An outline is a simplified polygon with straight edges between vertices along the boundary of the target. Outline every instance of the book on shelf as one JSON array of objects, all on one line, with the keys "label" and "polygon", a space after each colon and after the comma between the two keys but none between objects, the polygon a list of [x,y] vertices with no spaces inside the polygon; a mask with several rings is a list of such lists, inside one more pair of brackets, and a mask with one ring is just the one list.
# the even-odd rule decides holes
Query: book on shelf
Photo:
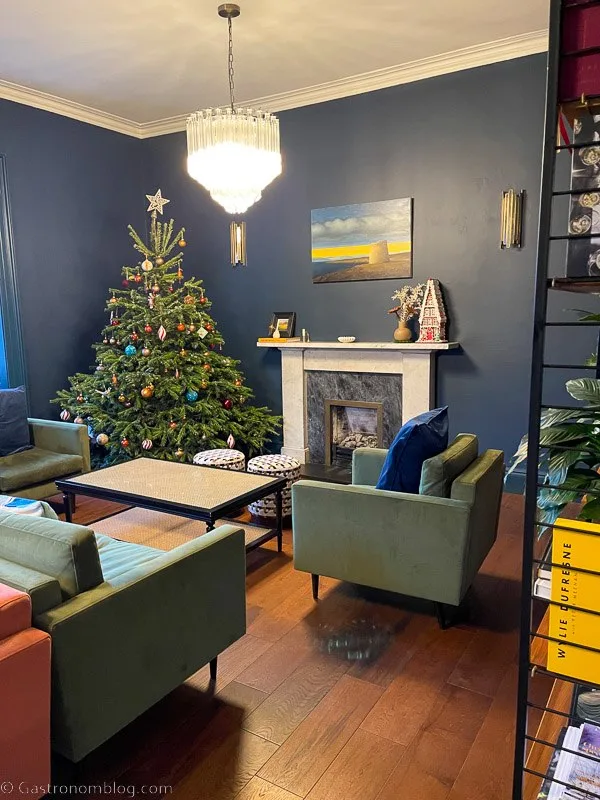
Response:
[{"label": "book on shelf", "polygon": [[281,337],[277,338],[271,337],[259,337],[257,341],[260,343],[266,343],[283,344],[287,342],[300,342],[302,337]]},{"label": "book on shelf", "polygon": [[600,570],[600,534],[600,526],[575,520],[558,519],[553,530],[552,545],[552,562],[561,566],[552,567],[550,598],[555,604],[549,606],[549,636],[560,641],[548,641],[548,669],[553,672],[566,675],[591,683],[600,683],[600,653],[572,645],[581,645],[600,649],[600,615],[572,608],[600,611],[600,575],[577,571],[581,569],[590,570]]},{"label": "book on shelf", "polygon": [[538,800],[584,800],[588,798],[597,797],[600,792],[600,761],[598,757],[600,750],[600,728],[590,723],[585,723],[580,726],[570,726],[561,732],[547,773],[548,777],[544,782],[538,795]]}]

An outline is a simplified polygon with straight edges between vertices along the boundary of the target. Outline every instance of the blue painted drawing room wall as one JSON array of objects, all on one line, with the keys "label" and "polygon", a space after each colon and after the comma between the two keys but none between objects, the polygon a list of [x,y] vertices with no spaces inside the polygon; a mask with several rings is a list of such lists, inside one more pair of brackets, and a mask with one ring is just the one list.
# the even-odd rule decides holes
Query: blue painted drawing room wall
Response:
[{"label": "blue painted drawing room wall", "polygon": [[9,199],[13,225],[16,268],[21,311],[31,411],[34,416],[56,416],[59,411],[48,404],[57,389],[67,385],[67,376],[77,371],[87,371],[95,359],[91,346],[105,322],[104,306],[108,287],[120,281],[120,268],[131,256],[126,224],[143,224],[145,207],[142,201],[140,171],[141,146],[138,140],[94,126],[0,99],[0,151],[6,158]]},{"label": "blue painted drawing room wall", "polygon": [[[442,282],[450,320],[450,337],[462,345],[461,351],[438,356],[437,402],[450,405],[451,430],[478,433],[483,447],[499,447],[511,455],[526,427],[535,254],[544,99],[545,55],[538,55],[280,113],[284,173],[246,215],[249,266],[233,270],[229,265],[228,217],[185,172],[186,142],[183,132],[143,141],[144,192],[159,186],[172,202],[168,209],[187,229],[186,272],[203,278],[230,354],[240,359],[260,402],[281,410],[280,352],[255,348],[257,336],[265,335],[272,311],[297,311],[299,328],[307,328],[313,340],[333,340],[339,335],[354,335],[363,340],[391,341],[395,320],[386,313],[400,280],[313,285],[311,278],[310,209],[404,197],[414,197],[414,282],[437,276]],[[527,190],[524,249],[499,250],[499,217],[501,190],[511,187]]]}]

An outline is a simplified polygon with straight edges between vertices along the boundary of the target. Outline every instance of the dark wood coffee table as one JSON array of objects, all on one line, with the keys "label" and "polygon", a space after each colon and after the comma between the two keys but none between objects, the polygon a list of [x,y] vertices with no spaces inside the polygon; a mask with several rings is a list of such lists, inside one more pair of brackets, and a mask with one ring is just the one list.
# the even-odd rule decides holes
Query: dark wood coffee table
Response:
[{"label": "dark wood coffee table", "polygon": [[[235,514],[241,507],[272,494],[276,496],[276,526],[271,529],[257,529],[259,536],[246,535],[246,550],[254,549],[270,539],[277,537],[278,551],[282,550],[282,491],[286,486],[286,478],[272,478],[250,473],[238,472],[146,458],[139,458],[82,475],[58,480],[56,484],[64,497],[66,520],[72,522],[71,498],[78,494],[203,521],[207,524],[207,530],[212,530],[217,520]],[[254,527],[243,523],[245,530]]]}]

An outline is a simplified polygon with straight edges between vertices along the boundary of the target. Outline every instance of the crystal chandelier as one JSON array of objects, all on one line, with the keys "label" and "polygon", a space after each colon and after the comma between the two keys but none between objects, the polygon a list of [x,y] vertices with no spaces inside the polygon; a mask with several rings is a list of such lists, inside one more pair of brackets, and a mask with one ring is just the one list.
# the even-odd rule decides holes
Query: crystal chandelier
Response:
[{"label": "crystal chandelier", "polygon": [[187,121],[188,173],[208,190],[212,198],[231,214],[240,214],[260,199],[263,189],[282,172],[278,119],[272,114],[248,108],[235,108],[233,57],[232,19],[240,15],[240,7],[232,2],[218,6],[218,14],[228,20],[228,51],[230,103],[228,108],[204,109],[191,114]]}]

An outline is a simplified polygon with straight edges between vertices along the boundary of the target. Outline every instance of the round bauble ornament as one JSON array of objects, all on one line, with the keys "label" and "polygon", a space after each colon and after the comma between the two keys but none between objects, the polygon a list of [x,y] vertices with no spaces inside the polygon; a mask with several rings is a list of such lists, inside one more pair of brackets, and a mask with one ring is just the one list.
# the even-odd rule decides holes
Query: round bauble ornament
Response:
[{"label": "round bauble ornament", "polygon": [[109,440],[109,436],[105,433],[101,433],[97,435],[96,439],[96,443],[101,446],[105,446],[108,442]]},{"label": "round bauble ornament", "polygon": [[202,295],[199,302],[203,305],[207,302],[206,296]]},{"label": "round bauble ornament", "polygon": [[164,259],[161,257],[157,257],[155,260],[156,265],[158,266],[162,266],[164,263]]},{"label": "round bauble ornament", "polygon": [[131,333],[130,337],[131,341],[136,342],[139,338],[139,334],[135,331]]},{"label": "round bauble ornament", "polygon": [[96,367],[96,371],[102,371],[104,370],[104,366],[102,364],[98,364]]},{"label": "round bauble ornament", "polygon": [[175,452],[175,456],[178,458],[182,458],[184,455],[184,450],[180,448],[178,448]]},{"label": "round bauble ornament", "polygon": [[171,429],[175,429],[177,426],[177,422],[176,422],[172,420],[172,421],[169,422],[169,428]]},{"label": "round bauble ornament", "polygon": [[113,373],[112,378],[111,376],[111,381],[113,385],[116,385],[118,381],[117,375]]},{"label": "round bauble ornament", "polygon": [[158,294],[160,290],[160,286],[158,284],[154,284],[152,287],[152,291],[154,294]]},{"label": "round bauble ornament", "polygon": [[113,337],[111,337],[109,341],[110,344],[113,345],[116,343],[116,339]]},{"label": "round bauble ornament", "polygon": [[184,304],[191,305],[195,304],[195,298],[191,295],[186,295],[183,300]]},{"label": "round bauble ornament", "polygon": [[132,404],[130,401],[127,401],[125,404],[125,406],[126,408],[130,408]]},{"label": "round bauble ornament", "polygon": [[103,344],[108,344],[109,341],[107,337],[104,337],[103,342]]},{"label": "round bauble ornament", "polygon": [[124,351],[125,355],[129,356],[130,357],[136,354],[137,350],[135,346],[130,344],[125,347]]},{"label": "round bauble ornament", "polygon": [[126,401],[126,397],[122,394],[118,396],[118,401],[121,403],[125,403]]},{"label": "round bauble ornament", "polygon": [[117,303],[117,299],[114,295],[110,298],[109,303],[111,304],[115,304]]},{"label": "round bauble ornament", "polygon": [[120,320],[116,317],[115,316],[112,320],[111,318],[110,324],[113,326],[117,326],[120,324]]},{"label": "round bauble ornament", "polygon": [[128,279],[124,279],[123,281],[122,279],[122,284],[123,288],[127,288],[129,285],[129,281]]},{"label": "round bauble ornament", "polygon": [[210,364],[209,363],[205,363],[203,366],[203,368],[206,372],[210,372],[212,368]]},{"label": "round bauble ornament", "polygon": [[235,386],[239,387],[240,386],[242,385],[242,380],[238,378],[234,382]]},{"label": "round bauble ornament", "polygon": [[209,346],[210,350],[214,350],[215,349],[215,345],[216,344],[212,343],[211,342]]},{"label": "round bauble ornament", "polygon": [[202,381],[200,384],[200,388],[204,390],[208,387],[208,383],[206,381]]},{"label": "round bauble ornament", "polygon": [[185,331],[185,324],[182,322],[181,322],[177,324],[177,330],[181,332]]},{"label": "round bauble ornament", "polygon": [[82,394],[78,394],[76,399],[78,400],[76,401],[80,403],[84,401],[84,397]]},{"label": "round bauble ornament", "polygon": [[140,274],[136,274],[134,277],[134,281],[135,283],[139,283],[142,281],[142,277]]},{"label": "round bauble ornament", "polygon": [[187,242],[183,238],[178,241],[178,246],[182,248],[186,246]]},{"label": "round bauble ornament", "polygon": [[153,269],[153,265],[151,261],[147,258],[142,262],[141,267],[144,272],[148,272],[152,270]]},{"label": "round bauble ornament", "polygon": [[84,419],[80,416],[78,416],[74,418],[74,423],[79,424],[84,424]]},{"label": "round bauble ornament", "polygon": [[194,333],[196,331],[196,327],[194,324],[190,324],[188,329],[190,333]]},{"label": "round bauble ornament", "polygon": [[197,391],[192,389],[188,389],[185,394],[186,400],[189,402],[195,402],[198,398],[198,393]]},{"label": "round bauble ornament", "polygon": [[129,441],[125,436],[121,441],[120,443],[123,448],[127,448],[129,445]]},{"label": "round bauble ornament", "polygon": [[147,438],[142,441],[142,448],[145,450],[149,450],[151,449],[153,445],[153,441],[151,439]]},{"label": "round bauble ornament", "polygon": [[141,389],[141,396],[145,399],[150,399],[154,394],[154,388],[151,386],[146,386]]},{"label": "round bauble ornament", "polygon": [[144,332],[149,334],[150,333],[151,333],[153,329],[151,325],[150,324],[146,324],[144,327]]},{"label": "round bauble ornament", "polygon": [[214,326],[209,322],[204,325],[205,329],[209,332],[211,332],[214,330]]},{"label": "round bauble ornament", "polygon": [[175,292],[174,291],[174,288],[172,284],[171,283],[168,287],[168,291],[171,293]]},{"label": "round bauble ornament", "polygon": [[246,399],[244,395],[240,395],[238,399],[241,406],[242,405],[246,402]]},{"label": "round bauble ornament", "polygon": [[233,401],[228,398],[223,401],[223,406],[226,410],[230,410],[233,406]]},{"label": "round bauble ornament", "polygon": [[63,409],[65,410],[61,411],[60,416],[61,420],[66,421],[68,421],[71,417],[70,413],[67,409]]},{"label": "round bauble ornament", "polygon": [[181,357],[185,357],[187,355],[187,351],[183,348],[182,348],[179,353]]},{"label": "round bauble ornament", "polygon": [[149,348],[145,347],[141,349],[142,356],[147,357],[149,356],[151,352]]}]

